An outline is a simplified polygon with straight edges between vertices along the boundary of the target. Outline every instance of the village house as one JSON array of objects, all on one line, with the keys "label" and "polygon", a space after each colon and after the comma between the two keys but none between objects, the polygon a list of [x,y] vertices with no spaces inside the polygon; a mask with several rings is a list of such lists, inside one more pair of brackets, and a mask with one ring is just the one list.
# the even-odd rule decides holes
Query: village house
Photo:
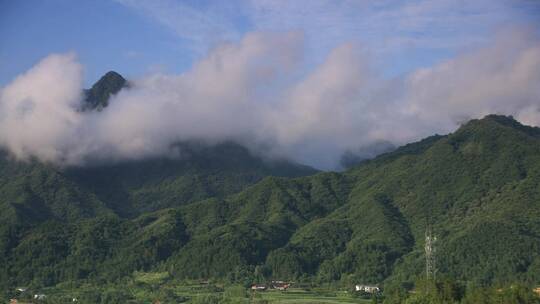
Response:
[{"label": "village house", "polygon": [[252,290],[257,291],[265,291],[267,289],[266,285],[260,284],[253,284],[251,287]]},{"label": "village house", "polygon": [[360,292],[371,293],[371,294],[380,292],[380,288],[377,286],[371,285],[356,285],[355,287],[355,291]]},{"label": "village house", "polygon": [[272,288],[275,289],[282,291],[283,291],[287,290],[290,286],[290,283],[282,281],[272,281],[271,284]]}]

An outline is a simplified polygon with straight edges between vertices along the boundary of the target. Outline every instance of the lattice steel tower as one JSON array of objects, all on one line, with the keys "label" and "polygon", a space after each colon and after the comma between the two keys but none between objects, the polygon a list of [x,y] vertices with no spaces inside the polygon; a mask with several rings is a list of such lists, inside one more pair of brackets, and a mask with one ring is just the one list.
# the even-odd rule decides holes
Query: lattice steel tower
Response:
[{"label": "lattice steel tower", "polygon": [[428,225],[426,229],[425,236],[425,246],[426,278],[427,282],[434,282],[436,273],[436,259],[435,255],[436,253],[436,249],[435,244],[437,240],[436,236],[433,235],[431,225]]}]

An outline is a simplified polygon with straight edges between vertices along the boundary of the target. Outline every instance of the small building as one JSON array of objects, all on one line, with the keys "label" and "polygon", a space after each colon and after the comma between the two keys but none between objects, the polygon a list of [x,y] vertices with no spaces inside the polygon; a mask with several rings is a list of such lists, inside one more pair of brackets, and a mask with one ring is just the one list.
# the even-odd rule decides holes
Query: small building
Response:
[{"label": "small building", "polygon": [[44,294],[35,294],[33,298],[36,300],[44,300],[46,299],[46,295]]},{"label": "small building", "polygon": [[378,286],[372,285],[356,285],[355,287],[355,291],[359,292],[363,292],[372,294],[380,292],[380,288]]},{"label": "small building", "polygon": [[265,291],[267,289],[266,285],[260,284],[254,284],[251,286],[251,290],[258,291]]},{"label": "small building", "polygon": [[287,290],[290,286],[290,283],[282,281],[272,281],[271,284],[272,288],[275,289],[282,291],[283,291]]},{"label": "small building", "polygon": [[18,291],[22,293],[27,291],[27,287],[18,287],[17,286],[16,291]]}]

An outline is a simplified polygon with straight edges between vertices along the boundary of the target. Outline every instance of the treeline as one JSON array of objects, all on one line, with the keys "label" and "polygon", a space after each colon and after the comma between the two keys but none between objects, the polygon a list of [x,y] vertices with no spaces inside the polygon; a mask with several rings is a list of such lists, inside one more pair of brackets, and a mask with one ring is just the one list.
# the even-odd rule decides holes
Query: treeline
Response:
[{"label": "treeline", "polygon": [[501,286],[493,286],[485,287],[479,286],[469,283],[468,284],[451,280],[444,280],[433,283],[427,283],[424,281],[419,281],[413,290],[407,290],[403,288],[391,288],[384,291],[384,296],[378,298],[374,297],[374,302],[388,304],[472,304],[536,304],[540,303],[540,292],[537,290],[538,286],[525,285],[520,283]]}]

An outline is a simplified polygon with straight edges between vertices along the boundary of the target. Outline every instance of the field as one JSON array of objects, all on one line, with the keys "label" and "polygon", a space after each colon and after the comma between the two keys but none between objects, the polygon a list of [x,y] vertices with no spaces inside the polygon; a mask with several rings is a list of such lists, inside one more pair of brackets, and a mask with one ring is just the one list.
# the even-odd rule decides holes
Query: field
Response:
[{"label": "field", "polygon": [[[252,291],[239,285],[203,284],[192,282],[173,282],[169,281],[163,284],[145,284],[140,281],[136,283],[132,282],[125,285],[107,286],[80,285],[76,286],[59,286],[37,290],[30,290],[24,293],[12,294],[3,299],[18,298],[21,304],[31,300],[33,293],[43,293],[48,297],[40,303],[72,303],[74,298],[81,303],[101,303],[114,304],[127,303],[138,304],[167,303],[218,304],[223,303],[232,304],[236,303],[241,304],[271,304],[286,303],[344,304],[371,303],[371,299],[363,299],[355,297],[348,291],[325,288],[291,288],[286,291],[271,290],[261,291]],[[164,279],[154,274],[144,274],[140,279],[156,282]]]},{"label": "field", "polygon": [[[282,304],[295,303],[340,304],[371,303],[371,301],[366,299],[354,298],[348,293],[344,291],[333,292],[329,291],[325,292],[317,291],[309,291],[297,288],[292,288],[287,291],[274,291],[274,290],[259,292],[248,292],[247,297],[239,296],[240,297],[230,296],[226,296],[227,292],[223,293],[228,300],[228,303],[269,303]],[[196,297],[201,297],[203,298],[208,295],[201,294],[197,295],[191,294],[184,294],[192,299],[192,302],[199,302]],[[200,299],[201,303],[205,301]]]},{"label": "field", "polygon": [[368,303],[371,301],[352,297],[347,293],[342,291],[338,292],[328,292],[324,293],[318,292],[313,292],[300,289],[291,289],[285,292],[277,291],[270,291],[259,293],[261,299],[266,300],[270,303],[326,303],[330,304],[339,303]]}]

